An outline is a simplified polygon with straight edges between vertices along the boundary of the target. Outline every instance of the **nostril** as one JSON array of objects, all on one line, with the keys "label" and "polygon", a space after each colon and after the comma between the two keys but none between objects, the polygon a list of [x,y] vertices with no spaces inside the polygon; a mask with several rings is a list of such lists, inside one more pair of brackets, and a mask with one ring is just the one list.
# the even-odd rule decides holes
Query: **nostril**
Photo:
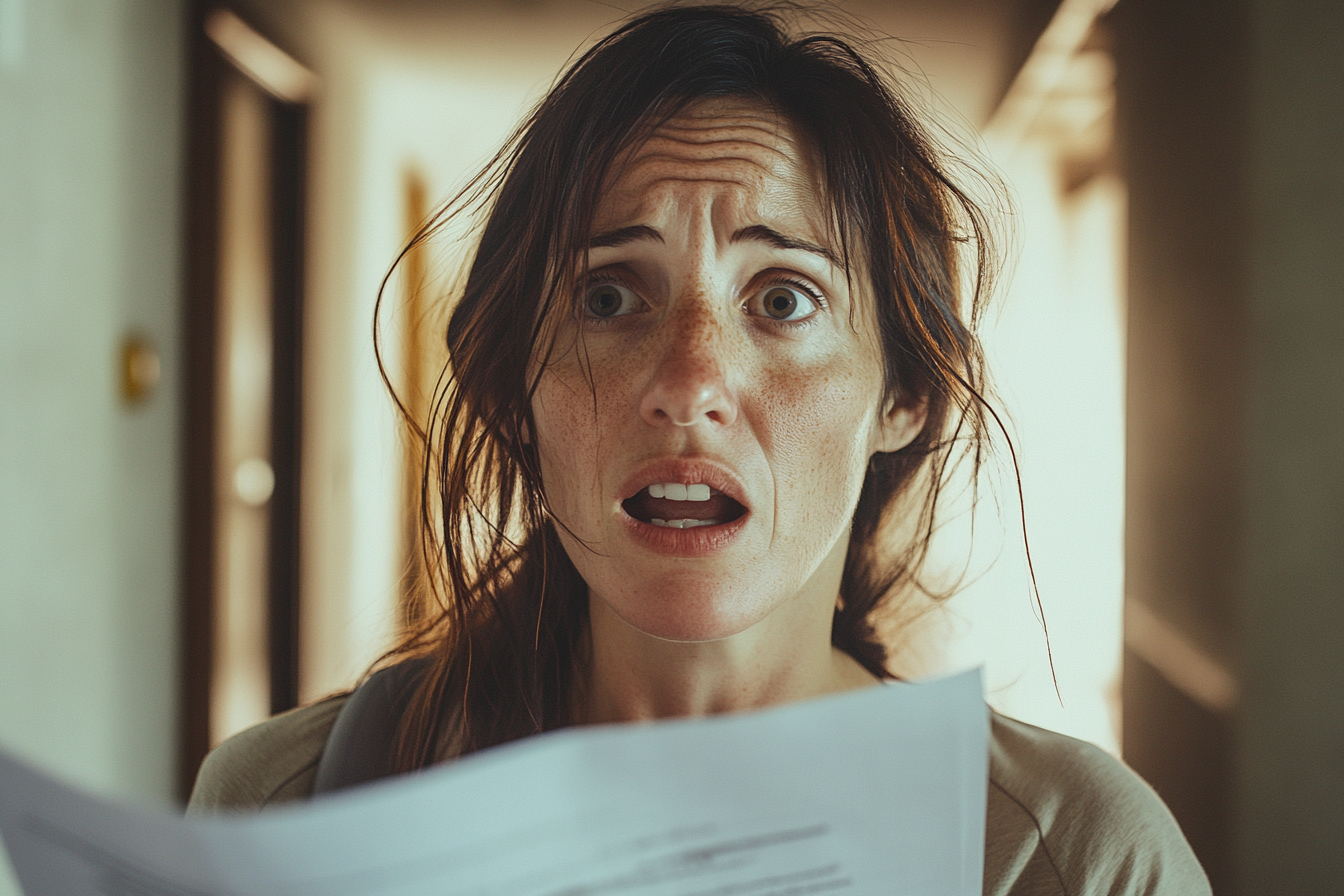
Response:
[{"label": "nostril", "polygon": [[724,385],[721,378],[717,377],[713,381],[697,383],[673,380],[656,383],[645,400],[645,417],[655,423],[669,423],[681,427],[693,426],[703,422],[710,422],[719,425],[730,425],[735,419],[735,408],[732,397]]}]

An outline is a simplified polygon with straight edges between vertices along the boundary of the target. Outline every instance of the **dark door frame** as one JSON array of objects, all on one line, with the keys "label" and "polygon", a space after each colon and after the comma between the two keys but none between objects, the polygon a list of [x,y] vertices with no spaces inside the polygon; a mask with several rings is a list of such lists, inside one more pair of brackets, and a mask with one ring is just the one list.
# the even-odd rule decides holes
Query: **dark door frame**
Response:
[{"label": "dark door frame", "polygon": [[[193,1],[186,18],[187,75],[183,221],[185,242],[181,338],[183,364],[181,452],[180,666],[178,796],[188,799],[200,764],[210,748],[210,714],[215,637],[216,507],[216,431],[220,237],[221,111],[224,80],[235,67],[206,34],[206,20],[217,4]],[[276,477],[270,505],[267,613],[271,713],[297,706],[299,669],[300,509],[305,231],[308,105],[270,97],[273,120],[271,156],[272,358],[271,464]]]}]

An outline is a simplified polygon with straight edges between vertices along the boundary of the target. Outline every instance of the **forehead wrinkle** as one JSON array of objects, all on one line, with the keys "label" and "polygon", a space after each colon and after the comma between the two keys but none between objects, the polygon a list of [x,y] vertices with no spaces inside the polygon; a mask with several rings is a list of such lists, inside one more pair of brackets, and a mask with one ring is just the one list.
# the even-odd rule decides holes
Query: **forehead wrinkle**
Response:
[{"label": "forehead wrinkle", "polygon": [[[769,222],[786,233],[795,233],[800,237],[821,235],[816,226],[817,198],[810,154],[798,140],[790,121],[778,115],[761,114],[757,105],[723,107],[722,103],[710,102],[696,106],[659,125],[642,141],[628,148],[624,163],[617,166],[599,204],[599,218],[605,227],[659,218],[662,202],[674,198],[679,184],[712,186],[722,192],[696,199],[689,193],[674,201],[708,202],[718,239],[725,241],[745,224]],[[773,182],[785,187],[784,195],[769,186]]]},{"label": "forehead wrinkle", "polygon": [[723,157],[761,158],[772,158],[775,163],[787,163],[793,156],[783,148],[747,139],[719,139],[704,141],[692,141],[663,136],[654,136],[644,143],[631,159],[631,164],[636,165],[648,159],[666,158],[698,160]]},{"label": "forehead wrinkle", "polygon": [[785,122],[775,119],[735,116],[730,121],[716,115],[690,120],[679,118],[661,124],[640,144],[632,149],[630,158],[632,163],[647,156],[667,152],[666,144],[672,144],[679,148],[695,148],[703,152],[713,152],[715,147],[726,145],[732,148],[726,150],[738,154],[756,152],[768,154],[785,163],[801,154]]},{"label": "forehead wrinkle", "polygon": [[[682,156],[663,154],[656,154],[643,157],[635,162],[630,168],[637,173],[640,166],[647,164],[652,165],[663,163],[678,165],[690,165],[712,169],[716,167],[726,167],[739,163],[758,169],[766,176],[775,172],[775,166],[750,157],[733,155],[727,156],[714,155],[708,158],[689,158]],[[698,174],[693,176],[682,176],[670,175],[660,176],[655,180],[692,180],[709,179],[713,180],[734,179],[730,176],[726,178],[702,177]]]},{"label": "forehead wrinkle", "polygon": [[[627,181],[620,189],[609,194],[602,217],[612,220],[657,220],[666,202],[698,208],[697,215],[708,214],[708,222],[720,221],[721,228],[732,228],[735,221],[743,220],[744,214],[755,219],[750,210],[755,187],[769,177],[769,172],[746,172],[739,168],[736,172],[707,170],[690,174],[665,172],[659,176]],[[679,184],[715,187],[711,192],[677,193],[674,188]],[[721,216],[726,211],[733,212],[726,219]],[[670,194],[665,192],[670,188],[675,191]]]},{"label": "forehead wrinkle", "polygon": [[669,141],[657,141],[651,138],[624,167],[615,180],[618,193],[637,189],[649,189],[666,182],[725,182],[759,186],[771,176],[781,176],[790,181],[797,181],[799,172],[788,171],[799,166],[799,161],[783,150],[753,142],[731,141],[667,145]]},{"label": "forehead wrinkle", "polygon": [[743,125],[735,124],[687,128],[672,126],[663,126],[654,131],[650,138],[662,138],[694,143],[736,139],[759,143],[794,143],[779,128],[762,125]]},{"label": "forehead wrinkle", "polygon": [[773,111],[766,111],[763,105],[753,101],[731,104],[726,109],[723,104],[710,101],[695,103],[662,122],[659,126],[666,126],[687,128],[702,127],[709,128],[734,126],[743,122],[748,126],[757,126],[773,130],[779,127],[783,116]]},{"label": "forehead wrinkle", "polygon": [[734,195],[757,191],[779,174],[782,166],[761,164],[758,160],[738,157],[691,160],[680,157],[649,157],[626,167],[600,206],[600,217],[614,225],[622,221],[642,221],[669,196],[666,191],[679,184],[694,185],[724,185]]}]

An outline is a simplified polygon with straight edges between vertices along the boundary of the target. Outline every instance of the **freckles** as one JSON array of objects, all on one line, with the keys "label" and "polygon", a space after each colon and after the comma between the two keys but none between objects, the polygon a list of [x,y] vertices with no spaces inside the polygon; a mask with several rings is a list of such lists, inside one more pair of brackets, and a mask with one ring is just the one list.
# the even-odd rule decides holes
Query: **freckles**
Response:
[{"label": "freckles", "polygon": [[584,431],[579,414],[591,415],[591,404],[585,401],[589,393],[587,382],[575,365],[565,365],[564,367],[554,366],[543,373],[534,400],[534,414],[538,428],[538,447],[542,454],[543,462],[556,454],[557,447],[572,443],[574,436]]},{"label": "freckles", "polygon": [[569,528],[586,539],[596,538],[597,533],[593,526],[595,498],[599,494],[596,428],[594,424],[592,395],[588,379],[572,355],[543,371],[534,399],[533,414],[537,429],[536,442],[545,494],[556,516]]},{"label": "freckles", "polygon": [[[850,510],[847,503],[856,495],[866,469],[865,426],[875,401],[866,378],[859,375],[851,365],[839,364],[833,362],[820,365],[789,365],[775,370],[761,396],[763,444],[767,433],[771,444],[763,445],[770,452],[783,506],[791,508],[807,523],[830,528],[842,516],[847,520]],[[798,536],[807,536],[806,528]]]},{"label": "freckles", "polygon": [[568,523],[578,531],[589,516],[600,519],[603,513],[601,475],[606,459],[602,456],[621,444],[622,429],[629,414],[628,399],[638,379],[640,350],[589,355],[587,362],[581,362],[577,351],[544,371],[533,403],[538,432],[537,443],[547,495],[558,513],[564,508]]},{"label": "freckles", "polygon": [[849,371],[839,371],[834,364],[819,365],[792,365],[774,369],[764,387],[761,397],[761,405],[770,424],[766,428],[778,448],[817,447],[817,440],[840,432],[852,435],[856,425],[862,425],[869,401],[861,382]]}]

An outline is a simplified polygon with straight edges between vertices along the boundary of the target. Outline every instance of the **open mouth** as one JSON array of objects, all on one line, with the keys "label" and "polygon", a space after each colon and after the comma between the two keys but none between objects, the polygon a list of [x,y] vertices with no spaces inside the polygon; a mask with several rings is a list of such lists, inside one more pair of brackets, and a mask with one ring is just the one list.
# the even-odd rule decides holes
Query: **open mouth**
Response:
[{"label": "open mouth", "polygon": [[626,513],[635,519],[655,526],[682,529],[719,525],[737,520],[746,513],[746,508],[739,502],[704,483],[669,483],[652,483],[623,502],[622,506]]}]

